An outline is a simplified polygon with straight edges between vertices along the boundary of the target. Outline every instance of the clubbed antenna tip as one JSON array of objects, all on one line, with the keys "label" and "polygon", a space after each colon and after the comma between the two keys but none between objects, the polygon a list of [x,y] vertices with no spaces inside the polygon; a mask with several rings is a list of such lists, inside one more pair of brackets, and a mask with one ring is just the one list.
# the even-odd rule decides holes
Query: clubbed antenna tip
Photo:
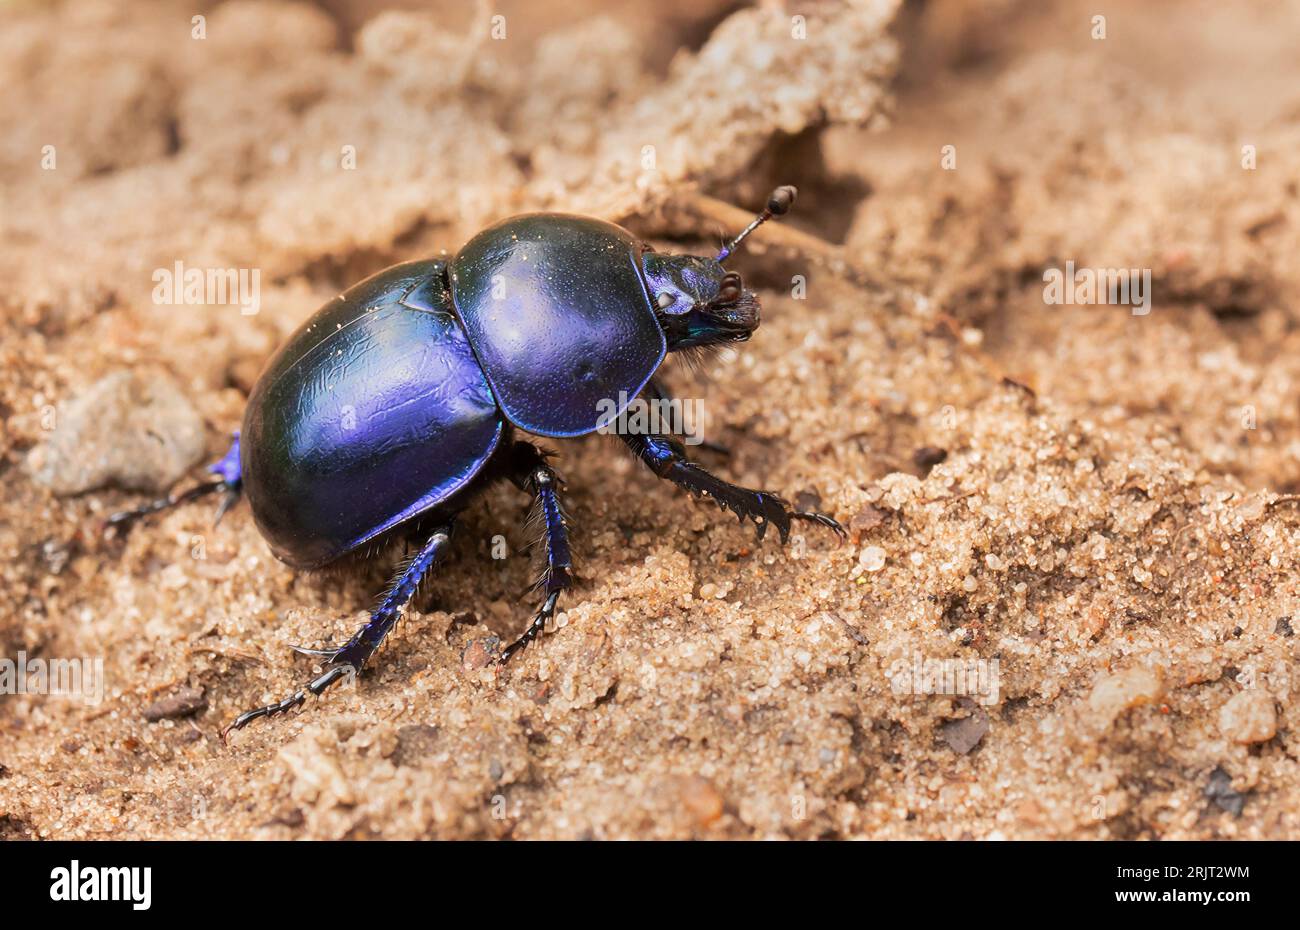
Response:
[{"label": "clubbed antenna tip", "polygon": [[791,185],[784,185],[776,188],[769,197],[766,211],[773,216],[782,216],[789,212],[797,197],[797,188]]},{"label": "clubbed antenna tip", "polygon": [[770,195],[765,209],[739,234],[722,248],[716,259],[720,263],[731,255],[746,237],[765,222],[775,217],[787,214],[795,202],[797,195],[797,188],[791,185],[783,185],[776,188]]}]

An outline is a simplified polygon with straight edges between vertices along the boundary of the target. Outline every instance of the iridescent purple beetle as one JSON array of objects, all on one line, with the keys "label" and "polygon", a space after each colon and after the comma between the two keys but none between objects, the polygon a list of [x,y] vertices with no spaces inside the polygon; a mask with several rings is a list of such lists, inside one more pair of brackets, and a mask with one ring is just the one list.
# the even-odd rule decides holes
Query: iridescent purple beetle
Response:
[{"label": "iridescent purple beetle", "polygon": [[[797,191],[789,186],[774,190],[765,210],[713,258],[659,254],[621,227],[589,217],[542,213],[509,218],[476,235],[453,258],[407,262],[375,274],[331,301],[303,324],[269,362],[252,391],[241,428],[229,453],[210,469],[219,479],[109,519],[123,527],[140,516],[217,491],[226,492],[218,517],[243,493],[248,498],[256,524],[277,557],[295,568],[314,569],[395,533],[418,539],[418,553],[403,567],[367,623],[339,648],[298,650],[326,659],[327,670],[285,700],[240,714],[222,733],[294,708],[365,666],[397,620],[422,578],[448,549],[456,516],[490,483],[506,477],[535,498],[544,531],[546,569],[539,583],[544,601],[526,631],[501,653],[504,662],[540,635],[571,579],[571,560],[558,476],[542,451],[515,431],[553,438],[580,436],[609,425],[612,399],[641,397],[668,398],[654,376],[668,351],[746,341],[759,323],[759,301],[722,263],[759,224],[789,211]],[[620,439],[660,477],[755,522],[760,539],[771,523],[785,543],[793,519],[809,520],[844,534],[827,515],[793,510],[779,495],[731,485],[686,459],[682,445],[664,432],[621,434]]]}]

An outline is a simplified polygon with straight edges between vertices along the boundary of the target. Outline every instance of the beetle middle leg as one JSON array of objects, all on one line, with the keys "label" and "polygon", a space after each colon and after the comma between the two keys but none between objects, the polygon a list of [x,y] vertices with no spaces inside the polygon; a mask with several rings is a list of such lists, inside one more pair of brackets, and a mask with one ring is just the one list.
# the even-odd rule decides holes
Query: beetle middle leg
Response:
[{"label": "beetle middle leg", "polygon": [[219,523],[225,514],[239,499],[242,486],[240,462],[240,434],[235,431],[231,447],[222,458],[209,466],[208,472],[217,475],[217,480],[201,483],[176,494],[155,500],[135,508],[114,513],[107,518],[105,526],[120,534],[128,530],[138,521],[146,516],[190,502],[220,491],[225,492],[214,519],[214,526]]},{"label": "beetle middle leg", "polygon": [[403,609],[415,592],[422,578],[446,552],[450,543],[452,523],[448,521],[434,530],[416,555],[401,569],[368,622],[362,627],[341,648],[320,650],[295,647],[296,651],[309,655],[324,656],[331,667],[311,682],[282,701],[246,711],[221,731],[223,740],[229,731],[241,729],[256,719],[286,712],[304,704],[308,694],[319,695],[338,681],[358,673],[382,643],[399,618]]},{"label": "beetle middle leg", "polygon": [[567,522],[559,498],[559,491],[564,482],[547,463],[545,454],[528,442],[517,442],[512,450],[511,477],[516,486],[533,494],[535,501],[535,518],[542,524],[546,563],[544,573],[535,586],[544,592],[545,598],[541,607],[525,632],[503,651],[500,658],[503,663],[536,639],[554,615],[560,593],[572,584],[572,563],[567,534]]},{"label": "beetle middle leg", "polygon": [[768,525],[776,526],[782,543],[787,542],[793,520],[809,521],[831,529],[843,538],[847,535],[841,525],[830,516],[818,512],[793,510],[778,494],[740,487],[719,478],[687,459],[684,448],[672,438],[655,434],[619,434],[621,438],[638,457],[657,475],[676,484],[694,495],[711,497],[721,509],[733,511],[743,521],[748,518],[755,524],[760,540],[765,535]]}]

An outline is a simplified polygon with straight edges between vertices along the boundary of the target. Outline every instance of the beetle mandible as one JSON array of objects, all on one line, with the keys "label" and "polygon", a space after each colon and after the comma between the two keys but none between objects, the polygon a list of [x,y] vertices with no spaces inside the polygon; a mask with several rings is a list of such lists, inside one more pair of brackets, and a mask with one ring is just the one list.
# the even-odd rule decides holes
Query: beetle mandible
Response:
[{"label": "beetle mandible", "polygon": [[[668,398],[654,375],[668,352],[744,342],[759,325],[759,301],[723,263],[759,225],[791,209],[797,190],[787,185],[774,190],[764,210],[713,258],[658,253],[618,225],[587,217],[554,213],[527,214],[502,221],[478,234],[451,258],[397,264],[358,283],[312,315],[270,359],[250,394],[242,425],[229,452],[209,469],[217,479],[109,518],[110,526],[124,528],[140,516],[223,491],[218,520],[241,494],[248,499],[256,525],[277,558],[298,569],[315,569],[395,533],[418,534],[418,552],[399,572],[367,623],[340,647],[298,650],[325,659],[325,672],[282,701],[244,712],[221,732],[292,709],[363,668],[391,630],[425,574],[447,552],[456,516],[487,484],[505,478],[533,496],[543,527],[545,570],[539,584],[543,602],[527,629],[500,654],[505,662],[541,634],[573,577],[560,479],[543,451],[515,431],[551,438],[577,437],[607,426],[632,397]],[[663,430],[618,436],[656,475],[755,523],[760,539],[771,523],[785,543],[793,519],[812,521],[844,535],[841,525],[825,514],[794,510],[778,494],[735,486],[687,459],[683,446]]]}]

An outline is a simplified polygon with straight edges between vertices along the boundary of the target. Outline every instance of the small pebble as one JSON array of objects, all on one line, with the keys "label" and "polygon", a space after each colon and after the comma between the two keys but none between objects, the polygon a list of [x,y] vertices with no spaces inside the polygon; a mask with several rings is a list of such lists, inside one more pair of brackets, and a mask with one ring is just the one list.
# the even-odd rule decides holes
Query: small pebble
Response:
[{"label": "small pebble", "polygon": [[1260,689],[1250,689],[1236,694],[1221,708],[1219,716],[1219,730],[1223,736],[1238,744],[1265,742],[1275,737],[1277,726],[1277,716],[1272,695]]},{"label": "small pebble", "polygon": [[1231,777],[1221,766],[1217,766],[1210,775],[1204,794],[1220,809],[1237,817],[1241,816],[1246,799],[1246,795],[1233,789]]},{"label": "small pebble", "polygon": [[483,638],[477,638],[471,641],[463,650],[460,657],[462,669],[467,672],[473,672],[485,668],[494,661],[501,642],[496,636]]},{"label": "small pebble", "polygon": [[796,493],[794,501],[796,509],[803,511],[816,511],[820,509],[822,502],[821,496],[815,490],[806,490]]},{"label": "small pebble", "polygon": [[886,553],[881,547],[875,546],[869,546],[862,551],[859,557],[859,563],[866,571],[873,572],[879,571],[884,567],[886,560]]},{"label": "small pebble", "polygon": [[977,707],[971,715],[964,718],[945,721],[940,727],[943,738],[952,751],[964,755],[972,751],[989,731],[989,719],[987,713],[981,708]]},{"label": "small pebble", "polygon": [[178,691],[169,696],[159,700],[148,706],[142,711],[146,721],[155,722],[165,719],[185,718],[208,708],[208,702],[202,689],[187,688]]},{"label": "small pebble", "polygon": [[946,449],[932,446],[925,446],[913,451],[913,461],[919,468],[928,469],[946,460],[948,453]]},{"label": "small pebble", "polygon": [[1096,683],[1088,699],[1089,706],[1096,714],[1100,722],[1107,726],[1125,711],[1157,700],[1163,692],[1161,679],[1155,672],[1147,668],[1138,666],[1105,677]]},{"label": "small pebble", "polygon": [[853,516],[850,521],[849,529],[856,534],[860,535],[874,528],[882,523],[887,511],[873,505],[867,505]]},{"label": "small pebble", "polygon": [[724,810],[724,798],[709,780],[699,776],[692,776],[681,779],[679,786],[680,798],[683,806],[699,826],[707,826],[721,817]]}]

